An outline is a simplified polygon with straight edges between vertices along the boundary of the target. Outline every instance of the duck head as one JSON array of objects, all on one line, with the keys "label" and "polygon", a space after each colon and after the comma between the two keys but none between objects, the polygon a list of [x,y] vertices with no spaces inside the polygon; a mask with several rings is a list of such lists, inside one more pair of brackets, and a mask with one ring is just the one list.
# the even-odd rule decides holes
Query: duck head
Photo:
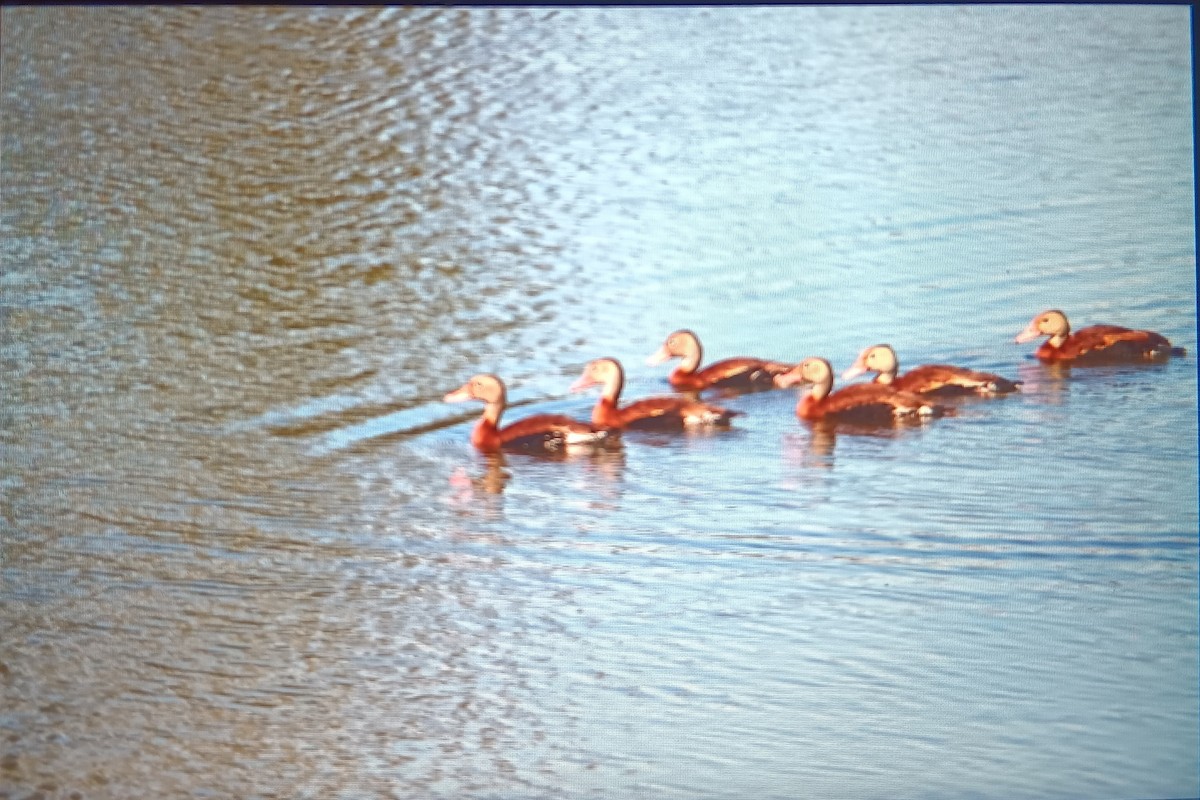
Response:
[{"label": "duck head", "polygon": [[813,386],[812,394],[818,398],[827,395],[832,388],[833,378],[833,371],[831,365],[825,358],[811,357],[804,360],[790,370],[774,378],[775,384],[779,387],[784,388],[792,386]]},{"label": "duck head", "polygon": [[1055,347],[1061,346],[1066,339],[1070,331],[1070,326],[1065,314],[1058,310],[1047,310],[1035,317],[1026,328],[1015,337],[1015,343],[1024,343],[1042,336],[1050,336],[1049,343]]},{"label": "duck head", "polygon": [[623,370],[619,362],[612,358],[601,358],[590,361],[585,367],[581,375],[570,387],[570,391],[575,392],[599,385],[604,387],[603,396],[615,402],[620,393],[623,383]]},{"label": "duck head", "polygon": [[652,365],[659,364],[672,358],[682,358],[680,369],[686,372],[696,369],[702,359],[702,349],[698,338],[692,331],[685,329],[680,329],[669,335],[662,346],[647,359],[647,364]]},{"label": "duck head", "polygon": [[878,373],[880,377],[879,383],[890,384],[894,379],[898,370],[898,361],[894,351],[888,344],[879,344],[865,349],[860,354],[852,366],[842,374],[842,379],[847,380],[870,371]]},{"label": "duck head", "polygon": [[498,405],[502,407],[506,402],[506,389],[502,380],[494,374],[477,374],[459,388],[448,393],[443,398],[443,402],[464,402],[470,400],[481,401],[489,405]]}]

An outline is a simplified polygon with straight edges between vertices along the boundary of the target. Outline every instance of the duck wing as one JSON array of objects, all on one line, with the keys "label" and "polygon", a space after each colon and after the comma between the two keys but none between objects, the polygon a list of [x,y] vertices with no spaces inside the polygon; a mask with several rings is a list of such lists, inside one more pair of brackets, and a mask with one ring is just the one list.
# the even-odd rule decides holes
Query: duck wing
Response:
[{"label": "duck wing", "polygon": [[527,450],[557,450],[567,445],[593,443],[601,441],[607,436],[607,432],[590,424],[573,419],[565,415],[549,414],[538,414],[517,421],[503,428],[498,432],[502,446],[512,449]]},{"label": "duck wing", "polygon": [[995,374],[975,371],[948,365],[925,365],[913,369],[895,380],[892,385],[896,390],[921,394],[932,394],[946,396],[973,394],[998,394],[1016,391],[1019,384]]},{"label": "duck wing", "polygon": [[695,375],[704,386],[735,388],[774,388],[774,375],[782,374],[790,370],[795,365],[749,357],[737,357],[718,361],[697,371]]}]

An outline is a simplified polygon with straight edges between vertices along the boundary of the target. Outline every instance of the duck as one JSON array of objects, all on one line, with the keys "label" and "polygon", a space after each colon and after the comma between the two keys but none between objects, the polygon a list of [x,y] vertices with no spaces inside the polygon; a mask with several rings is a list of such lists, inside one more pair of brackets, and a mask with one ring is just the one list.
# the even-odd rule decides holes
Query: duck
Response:
[{"label": "duck", "polygon": [[1051,337],[1038,347],[1034,354],[1041,362],[1086,365],[1122,363],[1168,360],[1171,356],[1186,356],[1186,349],[1179,347],[1173,347],[1168,339],[1159,333],[1104,324],[1091,325],[1073,333],[1066,315],[1061,310],[1051,309],[1036,315],[1028,326],[1015,337],[1015,343],[1024,343],[1043,336]]},{"label": "duck", "polygon": [[476,374],[461,387],[446,394],[442,400],[449,403],[476,400],[485,403],[484,411],[472,431],[470,440],[477,450],[487,453],[495,453],[503,449],[548,453],[559,452],[571,445],[592,445],[600,443],[609,435],[607,430],[559,414],[539,414],[528,417],[501,428],[500,421],[506,407],[506,388],[504,382],[494,374]]},{"label": "duck", "polygon": [[683,360],[670,374],[668,380],[673,388],[686,391],[698,391],[710,388],[750,389],[766,389],[775,388],[774,377],[790,370],[795,365],[749,357],[738,357],[721,360],[701,369],[702,347],[696,334],[686,329],[680,329],[670,334],[658,351],[647,359],[647,364],[655,365],[677,357]]},{"label": "duck", "polygon": [[909,392],[899,391],[889,386],[876,383],[857,384],[832,392],[834,374],[830,362],[823,358],[811,357],[805,359],[792,369],[774,379],[776,386],[782,388],[799,385],[812,387],[810,391],[802,396],[796,408],[796,414],[799,419],[810,422],[825,420],[862,424],[885,424],[904,419],[921,419],[940,416],[949,413],[945,407],[930,402],[928,398]]},{"label": "duck", "polygon": [[841,375],[842,379],[847,380],[870,371],[878,373],[874,380],[875,384],[889,386],[896,390],[923,395],[950,396],[975,394],[982,395],[993,395],[1010,393],[1018,390],[1019,382],[1014,382],[995,374],[975,371],[959,367],[938,364],[915,367],[901,376],[896,376],[900,365],[893,349],[889,344],[879,344],[864,349],[852,366]]},{"label": "duck", "polygon": [[603,387],[600,397],[593,409],[591,420],[593,425],[608,430],[631,428],[677,429],[704,426],[728,427],[733,417],[742,413],[683,397],[652,397],[638,400],[621,407],[619,401],[624,382],[624,372],[620,362],[613,358],[598,358],[587,363],[580,377],[570,387],[571,391],[580,391],[598,385]]}]

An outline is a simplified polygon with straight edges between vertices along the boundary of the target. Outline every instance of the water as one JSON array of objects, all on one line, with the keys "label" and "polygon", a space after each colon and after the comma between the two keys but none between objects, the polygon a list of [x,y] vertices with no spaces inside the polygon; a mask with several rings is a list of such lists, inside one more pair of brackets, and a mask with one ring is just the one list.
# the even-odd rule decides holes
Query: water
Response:
[{"label": "water", "polygon": [[[1198,794],[1196,324],[1189,18],[1185,7],[1015,7],[707,9],[4,9],[0,72],[3,423],[0,427],[0,797],[59,797],[1166,797]],[[744,413],[733,431],[694,436],[628,435],[620,447],[567,461],[477,455],[466,440],[477,411],[439,401],[474,372],[495,371],[508,381],[513,417],[544,410],[586,416],[593,398],[565,392],[589,358],[612,354],[626,364],[628,398],[666,392],[665,371],[642,363],[671,329],[697,329],[710,356],[828,357],[839,372],[868,344],[890,341],[904,365],[948,361],[1024,380],[1020,396],[964,403],[957,418],[875,435],[830,434],[798,423],[790,390],[721,399]],[[1010,339],[1044,307],[1063,307],[1077,324],[1108,322],[1160,330],[1192,355],[1159,367],[1048,371]]]}]

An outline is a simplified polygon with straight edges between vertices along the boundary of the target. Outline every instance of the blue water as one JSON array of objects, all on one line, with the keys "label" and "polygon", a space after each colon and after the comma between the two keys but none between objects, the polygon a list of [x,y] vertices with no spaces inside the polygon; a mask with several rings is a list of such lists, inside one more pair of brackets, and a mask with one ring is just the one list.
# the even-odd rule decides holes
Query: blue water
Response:
[{"label": "blue water", "polygon": [[[1200,793],[1196,302],[1189,10],[1171,6],[940,6],[855,8],[527,9],[8,9],[0,13],[0,318],[4,389],[0,435],[0,797],[88,797],[1180,797]],[[687,435],[627,434],[618,446],[562,460],[476,454],[467,439],[478,409],[441,403],[442,394],[483,370],[508,381],[511,419],[543,411],[586,417],[595,396],[566,391],[590,358],[622,360],[629,399],[667,392],[666,369],[643,363],[672,329],[697,330],[707,356],[827,357],[840,374],[864,346],[889,341],[904,366],[948,362],[1023,380],[1019,395],[961,402],[956,416],[895,430],[833,433],[798,422],[793,390],[718,398],[742,413],[732,430]],[[1165,364],[1054,371],[1011,338],[1048,307],[1063,308],[1076,326],[1102,322],[1159,330],[1190,354]]]}]

